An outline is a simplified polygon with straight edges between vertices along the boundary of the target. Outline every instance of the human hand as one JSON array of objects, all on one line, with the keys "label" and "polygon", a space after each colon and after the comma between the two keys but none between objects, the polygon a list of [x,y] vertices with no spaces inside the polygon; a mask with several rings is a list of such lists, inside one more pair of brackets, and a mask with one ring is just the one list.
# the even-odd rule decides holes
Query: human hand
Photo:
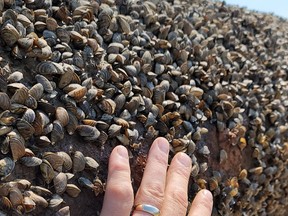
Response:
[{"label": "human hand", "polygon": [[[184,153],[177,153],[172,160],[170,167],[167,172],[169,148],[169,144],[165,138],[157,138],[153,143],[149,152],[148,158],[141,184],[134,199],[133,191],[131,183],[129,160],[127,150],[122,146],[118,146],[113,149],[110,157],[107,184],[101,216],[127,216],[131,214],[133,205],[148,204],[154,206],[160,210],[162,216],[169,216],[174,215],[179,216],[186,215],[188,203],[188,194],[187,196],[188,185],[192,164],[190,157]],[[211,192],[207,190],[200,190],[196,196],[192,204],[188,216],[210,216],[212,211],[213,201]],[[134,210],[133,216],[151,216],[151,214],[143,211]]]}]

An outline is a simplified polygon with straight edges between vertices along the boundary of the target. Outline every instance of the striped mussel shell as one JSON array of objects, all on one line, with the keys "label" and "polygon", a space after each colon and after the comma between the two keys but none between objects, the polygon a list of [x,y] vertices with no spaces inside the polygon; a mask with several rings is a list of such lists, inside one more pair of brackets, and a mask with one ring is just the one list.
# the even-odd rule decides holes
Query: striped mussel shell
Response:
[{"label": "striped mussel shell", "polygon": [[75,173],[83,171],[85,168],[86,161],[84,156],[82,152],[78,151],[76,151],[73,156],[72,158],[73,162],[73,171],[74,175]]},{"label": "striped mussel shell", "polygon": [[80,136],[81,136],[88,139],[92,137],[96,139],[98,138],[100,134],[99,130],[95,127],[88,125],[78,125],[77,128],[77,130]]},{"label": "striped mussel shell", "polygon": [[53,123],[53,128],[51,134],[51,141],[52,145],[53,145],[64,138],[64,130],[62,125],[60,121],[59,120],[55,120]]},{"label": "striped mussel shell", "polygon": [[36,117],[36,115],[33,109],[28,108],[24,113],[22,117],[22,119],[31,124],[32,123],[33,123]]},{"label": "striped mussel shell", "polygon": [[37,157],[31,156],[33,157],[22,157],[20,160],[21,163],[28,167],[33,167],[38,166],[42,163],[42,159],[41,159]]},{"label": "striped mussel shell", "polygon": [[9,110],[11,106],[11,101],[9,97],[6,93],[2,92],[0,92],[0,108],[3,110]]},{"label": "striped mussel shell", "polygon": [[66,191],[65,191],[69,196],[74,197],[78,197],[79,193],[80,195],[81,189],[79,189],[76,185],[72,184],[67,184]]},{"label": "striped mussel shell", "polygon": [[[40,83],[43,87],[44,91],[46,91],[48,93],[52,93],[54,89],[50,81],[44,76],[40,74],[37,74],[35,77],[38,83]],[[42,92],[37,93],[39,94]],[[40,89],[39,89],[40,91],[42,90]],[[42,87],[37,87],[40,88]]]},{"label": "striped mussel shell", "polygon": [[69,115],[66,109],[62,107],[57,107],[56,109],[55,116],[56,120],[58,120],[64,128],[69,122]]},{"label": "striped mussel shell", "polygon": [[39,74],[44,75],[63,74],[64,74],[63,66],[61,64],[52,62],[50,61],[42,61],[36,66],[36,70]]},{"label": "striped mussel shell", "polygon": [[17,42],[20,37],[20,33],[18,31],[12,24],[8,23],[4,25],[1,29],[1,37],[8,46],[11,47]]},{"label": "striped mussel shell", "polygon": [[62,158],[63,162],[63,170],[68,171],[72,169],[73,162],[72,161],[71,157],[66,152],[62,151],[55,153]]},{"label": "striped mussel shell", "polygon": [[40,169],[45,182],[48,184],[52,181],[55,175],[54,169],[53,168],[51,164],[45,159],[43,159],[42,163],[40,165]]},{"label": "striped mussel shell", "polygon": [[54,177],[53,182],[55,190],[57,194],[62,194],[66,190],[67,184],[67,179],[68,181],[66,174],[62,172],[59,173]]},{"label": "striped mussel shell", "polygon": [[41,83],[37,83],[31,87],[28,92],[31,96],[35,98],[37,101],[41,99],[44,92],[44,88],[42,84]]},{"label": "striped mussel shell", "polygon": [[17,121],[16,126],[19,132],[25,140],[27,140],[31,137],[32,137],[35,132],[35,129],[34,128],[29,122],[22,118]]},{"label": "striped mussel shell", "polygon": [[45,152],[43,155],[43,159],[47,160],[53,168],[54,169],[59,172],[63,171],[62,170],[62,166],[63,168],[64,161],[62,157],[56,153],[50,152]]},{"label": "striped mussel shell", "polygon": [[13,160],[16,161],[25,155],[25,142],[22,136],[16,131],[12,131],[6,135],[9,137],[9,142],[10,148],[12,155]]},{"label": "striped mussel shell", "polygon": [[9,157],[6,157],[0,160],[0,173],[1,181],[3,178],[4,180],[6,176],[10,175],[10,174],[13,170],[15,166],[15,162]]}]

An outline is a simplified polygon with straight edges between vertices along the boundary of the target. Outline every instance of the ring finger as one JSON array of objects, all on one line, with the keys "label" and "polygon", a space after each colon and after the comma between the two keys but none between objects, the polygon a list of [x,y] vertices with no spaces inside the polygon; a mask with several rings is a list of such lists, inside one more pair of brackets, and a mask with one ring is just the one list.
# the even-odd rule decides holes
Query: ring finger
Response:
[{"label": "ring finger", "polygon": [[[147,204],[152,205],[160,209],[162,205],[164,199],[164,195],[166,176],[168,162],[169,146],[168,141],[164,138],[157,138],[153,143],[149,152],[148,159],[146,166],[141,184],[135,198],[135,205],[143,204]],[[135,210],[133,216],[152,216],[149,214],[141,211]]]}]

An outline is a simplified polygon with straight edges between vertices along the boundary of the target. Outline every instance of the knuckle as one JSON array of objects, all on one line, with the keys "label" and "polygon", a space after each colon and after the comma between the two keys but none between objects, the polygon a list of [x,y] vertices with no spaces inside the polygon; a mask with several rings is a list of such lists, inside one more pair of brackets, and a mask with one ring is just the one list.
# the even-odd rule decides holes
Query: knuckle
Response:
[{"label": "knuckle", "polygon": [[155,154],[154,157],[155,160],[157,164],[158,164],[162,167],[166,167],[167,169],[167,161],[166,157],[162,154]]},{"label": "knuckle", "polygon": [[117,184],[113,184],[108,188],[107,189],[113,196],[115,200],[124,201],[122,202],[131,201],[129,200],[133,199],[133,193],[132,189],[130,185]]},{"label": "knuckle", "polygon": [[176,168],[178,169],[174,169],[173,172],[174,174],[180,176],[178,177],[184,179],[187,183],[187,185],[189,180],[190,174],[189,169],[181,168]]},{"label": "knuckle", "polygon": [[164,188],[158,183],[154,183],[156,182],[152,183],[151,183],[146,186],[144,190],[143,188],[143,194],[146,198],[150,198],[153,197],[156,201],[157,203],[161,204],[164,198]]},{"label": "knuckle", "polygon": [[129,172],[129,167],[124,163],[118,162],[120,163],[116,163],[110,164],[110,171],[115,171],[120,172],[118,171],[123,172]]},{"label": "knuckle", "polygon": [[188,198],[187,193],[186,193],[182,190],[177,189],[173,190],[169,196],[171,197],[169,198],[172,202],[173,204],[174,202],[174,206],[180,208],[184,210],[186,210],[188,206]]}]

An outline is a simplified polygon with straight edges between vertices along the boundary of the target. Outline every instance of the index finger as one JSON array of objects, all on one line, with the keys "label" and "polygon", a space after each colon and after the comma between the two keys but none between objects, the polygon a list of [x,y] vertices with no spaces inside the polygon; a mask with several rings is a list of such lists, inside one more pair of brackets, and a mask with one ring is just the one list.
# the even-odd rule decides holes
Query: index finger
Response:
[{"label": "index finger", "polygon": [[125,215],[129,215],[131,211],[133,204],[133,191],[131,183],[130,171],[128,153],[124,146],[118,146],[113,149],[110,158],[109,163],[107,184],[101,216],[110,216]]}]

